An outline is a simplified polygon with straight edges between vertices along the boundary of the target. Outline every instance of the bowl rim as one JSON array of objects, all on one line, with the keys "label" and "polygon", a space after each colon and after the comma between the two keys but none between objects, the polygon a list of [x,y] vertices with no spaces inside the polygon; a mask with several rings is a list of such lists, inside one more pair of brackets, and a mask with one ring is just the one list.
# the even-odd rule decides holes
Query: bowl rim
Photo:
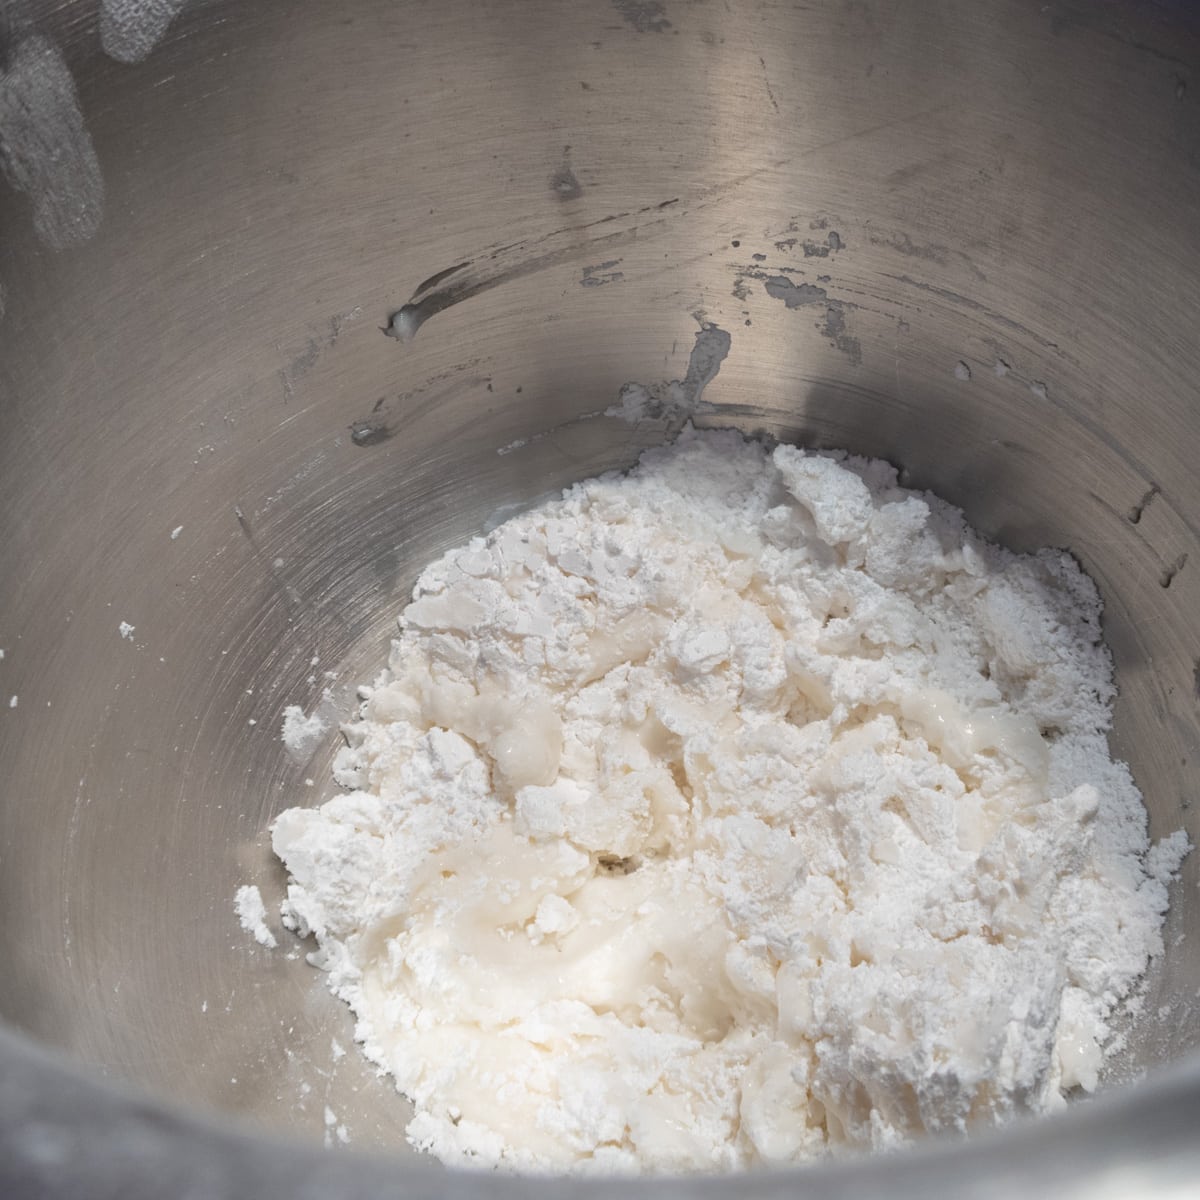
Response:
[{"label": "bowl rim", "polygon": [[225,1200],[321,1197],[327,1200],[385,1200],[389,1197],[432,1200],[514,1200],[518,1197],[589,1200],[612,1195],[615,1182],[628,1196],[668,1200],[736,1195],[747,1200],[900,1198],[949,1194],[969,1200],[1015,1195],[1022,1191],[1064,1197],[1197,1195],[1200,1166],[1200,1053],[1044,1117],[1024,1119],[965,1141],[954,1139],[838,1163],[723,1175],[655,1178],[534,1176],[448,1169],[433,1161],[401,1160],[378,1151],[332,1150],[270,1132],[255,1132],[234,1115],[189,1109],[177,1101],[156,1098],[129,1083],[112,1081],[0,1023],[0,1194],[9,1197],[119,1196],[124,1200],[183,1195]]}]

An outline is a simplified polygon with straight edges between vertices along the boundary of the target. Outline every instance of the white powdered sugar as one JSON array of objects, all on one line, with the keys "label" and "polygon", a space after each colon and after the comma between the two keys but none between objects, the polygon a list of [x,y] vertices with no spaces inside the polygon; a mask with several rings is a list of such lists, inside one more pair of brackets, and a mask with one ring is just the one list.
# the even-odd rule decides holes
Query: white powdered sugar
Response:
[{"label": "white powdered sugar", "polygon": [[327,728],[326,724],[318,714],[306,715],[298,705],[289,705],[283,711],[282,739],[287,749],[297,754],[305,754],[313,748]]},{"label": "white powdered sugar", "polygon": [[259,887],[252,885],[243,885],[238,888],[235,894],[235,908],[242,928],[253,936],[259,944],[269,949],[275,948],[278,944],[266,921],[267,911]]},{"label": "white powdered sugar", "polygon": [[319,943],[311,959],[358,1015],[357,1040],[417,1106],[408,1138],[449,1163],[567,1171],[681,1171],[800,1161],[842,1150],[899,1145],[926,1132],[963,1131],[1058,1105],[1069,1089],[1095,1087],[1115,1011],[1157,952],[1170,879],[1188,846],[1181,832],[1151,847],[1139,792],[1105,742],[1114,692],[1095,587],[1066,553],[1018,556],[985,542],[943,501],[902,489],[887,464],[687,429],[674,445],[646,453],[632,473],[592,479],[441,558],[421,575],[384,674],[364,696],[334,770],[346,792],[317,809],[288,809],[273,824],[273,845],[291,873],[284,924]]}]

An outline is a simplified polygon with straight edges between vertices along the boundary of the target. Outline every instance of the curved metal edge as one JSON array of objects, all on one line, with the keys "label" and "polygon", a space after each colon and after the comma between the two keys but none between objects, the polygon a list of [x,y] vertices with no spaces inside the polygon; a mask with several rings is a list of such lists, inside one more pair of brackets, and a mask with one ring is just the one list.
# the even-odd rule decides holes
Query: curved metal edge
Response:
[{"label": "curved metal edge", "polygon": [[320,1149],[252,1135],[227,1121],[198,1116],[90,1076],[13,1032],[0,1029],[0,1195],[13,1200],[72,1196],[137,1200],[198,1196],[208,1200],[387,1200],[392,1197],[509,1200],[530,1195],[565,1200],[609,1195],[618,1188],[661,1198],[716,1197],[733,1191],[756,1200],[808,1197],[824,1200],[951,1195],[973,1200],[1014,1196],[1023,1190],[1064,1198],[1196,1196],[1200,1188],[1200,1059],[1189,1060],[1136,1088],[1123,1089],[1052,1117],[961,1143],[830,1166],[729,1177],[642,1181],[529,1178],[453,1171],[406,1162],[402,1172],[386,1157]]}]

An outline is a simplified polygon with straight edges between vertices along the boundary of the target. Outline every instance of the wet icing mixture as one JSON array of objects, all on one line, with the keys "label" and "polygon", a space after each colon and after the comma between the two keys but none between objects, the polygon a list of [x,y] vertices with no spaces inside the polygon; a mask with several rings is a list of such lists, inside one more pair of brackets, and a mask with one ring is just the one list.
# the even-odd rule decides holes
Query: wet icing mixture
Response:
[{"label": "wet icing mixture", "polygon": [[318,808],[290,808],[273,823],[273,846],[290,873],[284,924],[318,944],[310,958],[355,1013],[360,1046],[416,1105],[408,1139],[451,1164],[563,1171],[694,1171],[797,1162],[851,1149],[892,1147],[929,1132],[967,1130],[1059,1106],[1070,1089],[1091,1089],[1115,1040],[1111,1022],[1161,945],[1168,882],[1189,847],[1182,832],[1151,845],[1140,793],[1106,744],[1114,690],[1095,586],[1064,552],[1019,556],[986,542],[944,501],[901,488],[887,463],[687,429],[673,445],[645,453],[634,471],[592,479],[439,559],[420,576],[383,675],[362,696],[334,768],[344,792]]}]

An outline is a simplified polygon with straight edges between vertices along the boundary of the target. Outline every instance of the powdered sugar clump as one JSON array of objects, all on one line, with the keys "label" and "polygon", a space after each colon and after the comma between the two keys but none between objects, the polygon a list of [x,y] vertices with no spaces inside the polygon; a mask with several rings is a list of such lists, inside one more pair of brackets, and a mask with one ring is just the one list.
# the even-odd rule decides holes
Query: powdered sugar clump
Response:
[{"label": "powdered sugar clump", "polygon": [[591,480],[436,561],[418,580],[387,670],[365,697],[334,770],[346,792],[317,809],[291,808],[275,821],[272,843],[291,873],[284,923],[319,942],[314,959],[358,1015],[357,1039],[417,1105],[409,1139],[449,1162],[582,1171],[674,1171],[800,1161],[844,1149],[893,1146],[926,1132],[965,1130],[1056,1105],[1068,1089],[1095,1087],[1115,1008],[1160,949],[1168,883],[1188,845],[1182,833],[1150,847],[1142,802],[1125,766],[1110,759],[1105,735],[1114,692],[1095,587],[1065,553],[1017,556],[985,542],[943,501],[900,488],[888,464],[687,430],[674,445],[646,453],[634,472]]},{"label": "powdered sugar clump", "polygon": [[311,750],[328,727],[318,714],[306,715],[298,705],[292,705],[285,708],[283,715],[282,739],[286,747],[294,753],[306,753]]},{"label": "powdered sugar clump", "polygon": [[273,949],[278,945],[277,940],[266,923],[267,911],[258,886],[242,885],[235,894],[235,908],[243,929],[252,934],[257,942],[264,947]]}]

